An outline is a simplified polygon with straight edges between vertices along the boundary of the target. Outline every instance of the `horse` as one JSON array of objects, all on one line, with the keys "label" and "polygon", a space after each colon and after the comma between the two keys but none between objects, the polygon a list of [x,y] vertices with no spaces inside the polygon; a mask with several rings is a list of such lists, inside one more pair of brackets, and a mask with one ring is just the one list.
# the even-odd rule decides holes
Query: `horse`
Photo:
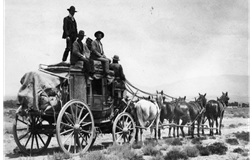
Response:
[{"label": "horse", "polygon": [[[228,105],[228,99],[229,101],[228,92],[224,93],[223,91],[222,93],[222,95],[219,99],[217,96],[217,101],[215,100],[211,100],[207,102],[206,106],[206,110],[205,115],[207,118],[209,122],[210,132],[210,136],[214,135],[213,134],[213,130],[214,120],[216,123],[216,134],[222,135],[221,134],[221,129],[222,121],[224,114],[225,109]],[[219,127],[218,124],[218,117],[219,119]]]},{"label": "horse", "polygon": [[[156,126],[155,133],[155,139],[157,139],[156,134],[157,136],[158,127],[160,119],[160,111],[162,107],[163,109],[163,93],[161,90],[160,94],[158,91],[156,97],[156,101],[154,101],[154,103],[148,100],[144,99],[142,99],[137,102],[136,103],[134,107],[135,107],[135,113],[137,118],[136,123],[138,124],[136,125],[141,127],[140,130],[140,135],[141,133],[140,140],[141,142],[142,140],[142,129],[150,127],[155,123],[155,128]],[[136,141],[138,141],[138,129],[137,127],[136,136]],[[135,117],[134,115],[133,117]]]},{"label": "horse", "polygon": [[[179,127],[182,133],[182,136],[185,137],[185,135],[183,129],[183,125],[184,125],[189,122],[190,122],[190,117],[189,108],[186,101],[185,102],[186,97],[187,96],[183,97],[180,97],[177,99],[174,111],[174,116],[175,114],[174,121],[176,125],[182,125],[181,126],[177,126],[177,137],[179,137]],[[182,123],[180,124],[179,123],[180,118],[182,121]]]},{"label": "horse", "polygon": [[[172,123],[174,120],[174,116],[175,118],[174,112],[176,104],[176,100],[172,100],[174,101],[168,102],[164,101],[163,104],[164,102],[164,107],[165,108],[161,109],[160,118],[160,122],[163,123],[164,121],[164,119],[166,119],[170,122],[168,123]],[[169,130],[168,137],[171,137],[171,130],[173,127],[173,137],[175,137],[175,126],[171,127],[169,127]],[[159,128],[158,135],[160,138],[161,136],[161,132]],[[165,101],[165,96],[164,99]]]},{"label": "horse", "polygon": [[202,123],[204,116],[203,114],[205,110],[206,102],[207,102],[206,97],[205,99],[206,94],[202,95],[199,93],[199,98],[194,101],[190,101],[187,105],[189,109],[190,119],[193,120],[191,124],[191,128],[192,127],[190,131],[191,133],[191,137],[194,138],[194,131],[195,125],[195,121],[197,121],[197,136],[200,137],[200,126]]}]

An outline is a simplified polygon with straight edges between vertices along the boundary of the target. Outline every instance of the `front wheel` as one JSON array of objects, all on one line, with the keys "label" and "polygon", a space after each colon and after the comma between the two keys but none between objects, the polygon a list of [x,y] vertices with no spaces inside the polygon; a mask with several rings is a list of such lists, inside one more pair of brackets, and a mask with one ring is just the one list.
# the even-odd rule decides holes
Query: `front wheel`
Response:
[{"label": "front wheel", "polygon": [[89,148],[92,144],[94,133],[94,121],[92,113],[88,106],[83,102],[78,100],[71,100],[65,104],[61,110],[57,119],[56,131],[56,135],[60,148],[67,154],[71,156],[75,156],[79,154],[84,154]]},{"label": "front wheel", "polygon": [[121,145],[120,144],[128,143],[132,144],[134,142],[136,133],[136,126],[134,121],[130,114],[126,113],[122,113],[117,116],[113,124],[113,131],[112,129],[113,139],[114,143]]}]

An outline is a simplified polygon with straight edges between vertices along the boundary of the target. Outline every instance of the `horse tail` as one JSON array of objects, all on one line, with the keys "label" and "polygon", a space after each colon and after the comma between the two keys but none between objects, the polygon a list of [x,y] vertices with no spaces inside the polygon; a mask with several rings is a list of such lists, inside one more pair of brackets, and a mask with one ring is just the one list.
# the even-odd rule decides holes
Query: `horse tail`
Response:
[{"label": "horse tail", "polygon": [[145,127],[145,124],[143,120],[143,113],[142,109],[141,104],[137,103],[136,106],[137,115],[138,119],[139,122],[141,127]]}]

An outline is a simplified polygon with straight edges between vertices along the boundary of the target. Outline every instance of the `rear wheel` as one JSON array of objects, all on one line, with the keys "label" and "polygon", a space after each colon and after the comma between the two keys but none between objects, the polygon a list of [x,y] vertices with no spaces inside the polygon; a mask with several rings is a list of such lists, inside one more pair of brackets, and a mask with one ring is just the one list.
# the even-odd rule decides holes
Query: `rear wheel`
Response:
[{"label": "rear wheel", "polygon": [[73,155],[84,154],[89,148],[92,144],[92,142],[94,134],[94,121],[92,113],[88,106],[83,102],[81,101],[75,100],[71,100],[65,104],[61,110],[57,119],[56,132],[56,136],[60,147],[65,153],[69,155]]},{"label": "rear wheel", "polygon": [[52,123],[44,120],[39,116],[36,116],[30,115],[27,117],[20,116],[17,112],[15,119],[15,121],[13,125],[13,133],[14,139],[17,145],[21,151],[27,155],[31,155],[38,154],[42,153],[48,146],[53,135],[53,127]]},{"label": "rear wheel", "polygon": [[136,133],[136,126],[134,121],[130,114],[126,113],[122,113],[117,116],[113,124],[113,139],[114,143],[119,144],[129,143],[132,144],[134,142]]}]

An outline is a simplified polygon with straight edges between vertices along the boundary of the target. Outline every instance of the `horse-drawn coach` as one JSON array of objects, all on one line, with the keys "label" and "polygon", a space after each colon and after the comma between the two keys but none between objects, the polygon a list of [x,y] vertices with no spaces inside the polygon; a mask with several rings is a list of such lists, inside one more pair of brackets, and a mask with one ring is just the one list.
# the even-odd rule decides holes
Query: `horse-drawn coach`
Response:
[{"label": "horse-drawn coach", "polygon": [[[15,120],[13,127],[13,133],[16,144],[22,152],[28,155],[38,154],[44,151],[49,145],[52,137],[56,136],[60,148],[67,154],[72,156],[76,155],[83,154],[93,145],[97,137],[101,133],[112,133],[113,142],[117,144],[132,143],[138,139],[138,130],[140,129],[142,138],[142,129],[155,129],[155,139],[158,133],[160,139],[160,128],[169,127],[169,135],[172,127],[174,130],[173,136],[175,137],[175,127],[177,127],[177,136],[180,127],[183,137],[184,135],[183,127],[188,127],[188,129],[192,129],[190,133],[193,137],[195,124],[200,137],[199,130],[200,128],[204,129],[204,123],[207,117],[210,124],[208,128],[212,135],[213,125],[212,121],[220,116],[220,124],[216,126],[215,130],[221,134],[221,123],[225,107],[228,102],[228,94],[224,93],[217,101],[211,101],[207,103],[205,96],[200,94],[199,98],[192,102],[186,103],[185,98],[175,98],[163,93],[163,91],[152,94],[143,91],[135,87],[127,80],[124,81],[124,87],[120,86],[113,75],[113,70],[109,76],[103,77],[101,63],[96,61],[94,79],[90,80],[85,77],[82,70],[71,68],[70,64],[62,63],[51,65],[40,65],[39,71],[29,72],[24,75],[21,80],[22,85],[18,93],[19,108],[17,109]],[[127,99],[121,96],[125,88],[131,97]],[[139,92],[150,97],[156,97],[152,100],[146,100],[146,97],[139,95]],[[173,100],[170,102],[164,102],[167,97]],[[168,120],[170,124],[164,124],[164,118]],[[213,111],[220,111],[217,114]],[[178,123],[182,120],[182,124]]]},{"label": "horse-drawn coach", "polygon": [[[92,145],[100,132],[105,133],[112,133],[114,143],[120,144],[123,143],[133,143],[136,131],[135,127],[135,123],[131,115],[125,111],[126,104],[122,102],[122,96],[117,92],[122,92],[123,88],[117,86],[112,73],[110,77],[103,77],[101,73],[101,64],[95,65],[95,79],[91,81],[85,78],[82,70],[74,69],[67,65],[58,64],[54,65],[40,65],[39,71],[29,72],[24,75],[21,80],[22,85],[18,94],[18,98],[20,105],[16,112],[16,118],[13,127],[14,138],[20,150],[27,155],[37,154],[43,152],[48,146],[52,137],[56,136],[60,148],[68,155],[75,155],[85,153]],[[116,111],[111,115],[112,108]]]}]

